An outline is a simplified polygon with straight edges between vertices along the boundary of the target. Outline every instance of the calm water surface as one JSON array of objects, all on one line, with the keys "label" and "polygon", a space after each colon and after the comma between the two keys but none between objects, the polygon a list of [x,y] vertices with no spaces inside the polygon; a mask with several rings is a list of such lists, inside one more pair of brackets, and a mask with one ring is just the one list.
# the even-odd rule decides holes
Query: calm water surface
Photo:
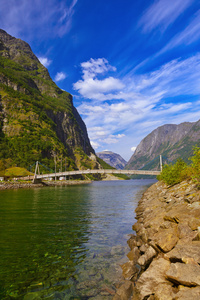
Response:
[{"label": "calm water surface", "polygon": [[111,294],[120,278],[121,274],[120,264],[127,261],[126,255],[129,251],[127,245],[128,234],[132,233],[132,227],[135,215],[134,211],[142,194],[147,187],[156,181],[154,180],[132,180],[126,181],[92,182],[92,184],[73,186],[2,191],[0,193],[0,299],[22,299],[26,300],[41,299],[112,299]]}]

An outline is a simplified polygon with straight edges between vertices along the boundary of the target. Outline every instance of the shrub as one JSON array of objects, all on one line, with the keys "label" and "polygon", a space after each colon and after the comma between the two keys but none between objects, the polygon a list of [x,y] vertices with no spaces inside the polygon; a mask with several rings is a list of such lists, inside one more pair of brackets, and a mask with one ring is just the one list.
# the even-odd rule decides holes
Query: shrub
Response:
[{"label": "shrub", "polygon": [[193,156],[188,159],[192,161],[191,165],[187,165],[182,159],[178,159],[176,163],[173,165],[166,165],[163,167],[163,171],[161,173],[157,178],[162,181],[169,185],[173,185],[179,183],[184,180],[187,179],[191,179],[196,183],[200,184],[200,147],[195,146],[193,152]]},{"label": "shrub", "polygon": [[192,162],[190,167],[191,171],[191,178],[194,180],[192,181],[199,182],[200,180],[200,148],[198,147],[194,147],[194,154],[193,156],[189,158]]},{"label": "shrub", "polygon": [[162,180],[163,181],[168,185],[173,185],[179,183],[185,179],[186,179],[187,175],[187,166],[185,162],[182,159],[178,159],[174,165],[165,165],[161,173],[158,177],[158,180]]}]

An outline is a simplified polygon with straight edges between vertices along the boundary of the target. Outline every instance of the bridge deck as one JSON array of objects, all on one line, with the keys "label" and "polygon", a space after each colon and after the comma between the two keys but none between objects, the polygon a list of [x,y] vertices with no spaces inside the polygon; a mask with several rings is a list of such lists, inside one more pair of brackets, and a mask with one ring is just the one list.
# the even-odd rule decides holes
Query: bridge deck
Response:
[{"label": "bridge deck", "polygon": [[136,175],[155,175],[155,176],[160,174],[160,171],[155,171],[137,170],[121,170],[103,169],[100,169],[96,170],[82,170],[70,171],[54,173],[38,175],[37,174],[35,178],[39,179],[48,178],[59,177],[63,177],[73,175],[95,174],[117,174]]}]

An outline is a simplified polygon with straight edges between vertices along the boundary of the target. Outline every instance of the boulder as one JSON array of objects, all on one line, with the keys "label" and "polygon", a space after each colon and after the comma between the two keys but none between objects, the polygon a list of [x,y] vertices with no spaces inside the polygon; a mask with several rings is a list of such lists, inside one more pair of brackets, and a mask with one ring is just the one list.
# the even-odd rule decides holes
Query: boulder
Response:
[{"label": "boulder", "polygon": [[116,299],[125,300],[129,299],[132,293],[132,283],[129,281],[125,281],[125,282],[117,291],[117,296],[120,298],[116,298],[114,299],[118,300]]},{"label": "boulder", "polygon": [[174,299],[174,294],[172,285],[168,283],[162,283],[155,287],[155,289],[154,296],[155,300],[170,300]]},{"label": "boulder", "polygon": [[176,246],[176,247],[166,254],[164,256],[172,261],[184,261],[184,259],[189,258],[193,258],[194,260],[195,261],[200,264],[200,241],[191,241],[191,242],[187,244],[183,243],[184,244],[178,243]]},{"label": "boulder", "polygon": [[185,238],[189,236],[192,236],[193,232],[191,228],[185,223],[180,223],[182,224],[178,224],[178,233],[179,239]]},{"label": "boulder", "polygon": [[200,298],[200,288],[199,286],[197,287],[191,288],[185,287],[181,288],[181,290],[175,295],[174,300],[199,300]]},{"label": "boulder", "polygon": [[136,277],[139,271],[139,269],[138,269],[133,261],[129,261],[127,262],[121,266],[123,272],[123,276],[126,280],[130,280],[135,277]]},{"label": "boulder", "polygon": [[189,221],[191,217],[189,213],[190,210],[187,204],[183,202],[184,203],[181,203],[171,206],[167,209],[166,208],[167,213],[165,215],[165,220],[170,220],[174,222],[178,223],[182,222],[185,223]]},{"label": "boulder", "polygon": [[143,253],[145,253],[146,252],[148,248],[148,244],[143,244],[140,248],[140,252]]},{"label": "boulder", "polygon": [[165,275],[170,266],[170,262],[162,258],[158,258],[158,259],[153,260],[148,269],[141,275],[136,284],[136,289],[138,294],[140,295],[138,299],[143,299],[148,296],[154,294],[157,286],[160,284],[165,284],[166,280]]},{"label": "boulder", "polygon": [[127,255],[128,259],[131,261],[137,262],[138,259],[140,255],[140,251],[139,251],[138,247],[134,247]]},{"label": "boulder", "polygon": [[138,237],[137,237],[134,235],[132,235],[127,242],[130,248],[131,249],[132,249],[137,246],[138,247],[140,247],[142,244],[142,240]]},{"label": "boulder", "polygon": [[141,256],[140,257],[138,260],[138,263],[139,265],[144,267],[148,265],[153,259],[156,255],[157,253],[154,248],[150,246],[151,247],[148,247],[145,253]]},{"label": "boulder", "polygon": [[188,220],[188,224],[192,230],[197,230],[200,225],[200,211],[199,214],[197,217],[191,216],[189,222]]},{"label": "boulder", "polygon": [[178,240],[177,225],[176,227],[172,227],[167,229],[162,229],[161,227],[158,233],[154,235],[153,240],[156,246],[158,246],[163,252],[167,252],[173,249],[177,243],[178,241]]},{"label": "boulder", "polygon": [[200,285],[200,266],[198,265],[192,264],[176,263],[172,263],[170,266],[169,270],[166,273],[166,278],[172,282],[176,283],[175,284],[187,286],[191,287],[198,286]]}]

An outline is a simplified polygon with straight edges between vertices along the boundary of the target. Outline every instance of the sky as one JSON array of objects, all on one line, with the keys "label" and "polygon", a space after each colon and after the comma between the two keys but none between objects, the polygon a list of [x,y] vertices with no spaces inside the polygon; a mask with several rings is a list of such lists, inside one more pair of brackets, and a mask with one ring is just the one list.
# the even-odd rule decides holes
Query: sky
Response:
[{"label": "sky", "polygon": [[73,95],[73,102],[86,125],[91,143],[96,152],[107,150],[120,154],[124,159],[129,160],[135,149],[142,139],[156,128],[165,124],[179,124],[183,122],[194,122],[200,119],[200,0],[194,0],[98,0],[9,0],[0,0],[0,27],[13,36],[26,41],[49,72],[51,77],[61,89],[65,90]]}]

